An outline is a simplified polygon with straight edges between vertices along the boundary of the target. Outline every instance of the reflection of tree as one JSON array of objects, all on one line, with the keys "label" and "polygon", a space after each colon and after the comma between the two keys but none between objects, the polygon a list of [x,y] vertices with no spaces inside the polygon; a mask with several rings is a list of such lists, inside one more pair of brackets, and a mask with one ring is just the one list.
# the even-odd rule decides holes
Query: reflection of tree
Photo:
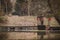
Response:
[{"label": "reflection of tree", "polygon": [[8,37],[7,33],[4,33],[0,32],[0,40],[7,40],[8,38]]}]

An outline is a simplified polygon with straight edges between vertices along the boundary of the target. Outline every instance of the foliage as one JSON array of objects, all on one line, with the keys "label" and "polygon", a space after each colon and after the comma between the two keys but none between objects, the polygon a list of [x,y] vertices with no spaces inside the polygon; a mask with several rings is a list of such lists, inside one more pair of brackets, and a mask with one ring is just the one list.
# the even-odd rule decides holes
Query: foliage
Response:
[{"label": "foliage", "polygon": [[56,14],[56,15],[60,16],[60,9]]},{"label": "foliage", "polygon": [[60,0],[50,0],[50,5],[51,9],[54,13],[55,15],[56,13],[56,16],[60,15]]},{"label": "foliage", "polygon": [[18,3],[22,3],[26,1],[24,0],[17,0]]}]

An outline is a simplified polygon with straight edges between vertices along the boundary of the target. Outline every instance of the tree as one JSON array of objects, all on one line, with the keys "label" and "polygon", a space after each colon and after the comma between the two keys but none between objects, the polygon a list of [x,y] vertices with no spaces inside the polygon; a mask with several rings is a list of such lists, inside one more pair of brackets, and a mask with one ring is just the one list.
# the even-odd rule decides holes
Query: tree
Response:
[{"label": "tree", "polygon": [[12,11],[12,5],[10,1],[11,0],[0,0],[1,7],[3,10],[4,14],[6,14],[6,12],[9,13]]},{"label": "tree", "polygon": [[27,15],[27,4],[28,6],[27,1],[23,0],[17,0],[16,3],[15,8],[15,12],[12,14],[17,15],[21,15],[19,16]]},{"label": "tree", "polygon": [[60,0],[48,0],[48,4],[52,12],[53,12],[54,16],[60,25]]}]

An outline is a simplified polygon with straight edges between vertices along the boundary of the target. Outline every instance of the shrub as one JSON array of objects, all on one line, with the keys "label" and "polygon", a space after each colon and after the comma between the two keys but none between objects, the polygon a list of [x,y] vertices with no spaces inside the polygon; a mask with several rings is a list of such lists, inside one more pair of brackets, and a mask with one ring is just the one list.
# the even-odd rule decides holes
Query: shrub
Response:
[{"label": "shrub", "polygon": [[7,20],[4,16],[0,16],[0,23],[6,23],[7,21]]}]

